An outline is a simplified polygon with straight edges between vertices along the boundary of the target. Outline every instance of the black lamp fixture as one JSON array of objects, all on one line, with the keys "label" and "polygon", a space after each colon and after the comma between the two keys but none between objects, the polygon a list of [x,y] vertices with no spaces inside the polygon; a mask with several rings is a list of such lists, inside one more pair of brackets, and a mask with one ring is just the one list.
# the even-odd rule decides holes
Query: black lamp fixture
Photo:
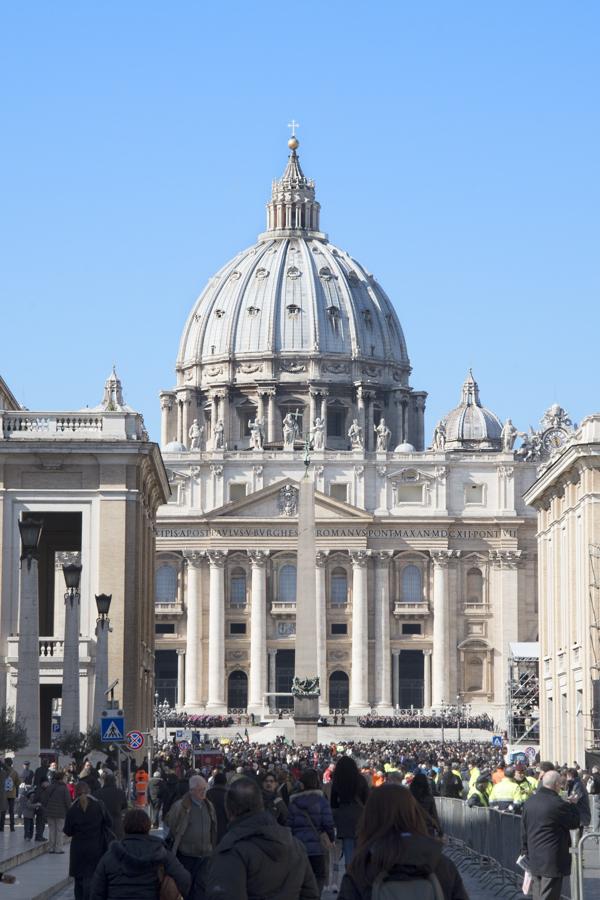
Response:
[{"label": "black lamp fixture", "polygon": [[95,595],[96,604],[98,612],[99,617],[103,622],[108,616],[110,607],[112,599],[112,595],[101,594],[99,595]]},{"label": "black lamp fixture", "polygon": [[32,559],[38,559],[38,548],[43,527],[43,521],[27,518],[18,520],[18,525],[22,544],[21,561],[26,560],[30,569]]},{"label": "black lamp fixture", "polygon": [[70,595],[78,592],[82,568],[80,564],[73,563],[66,565],[62,565],[66,586]]}]

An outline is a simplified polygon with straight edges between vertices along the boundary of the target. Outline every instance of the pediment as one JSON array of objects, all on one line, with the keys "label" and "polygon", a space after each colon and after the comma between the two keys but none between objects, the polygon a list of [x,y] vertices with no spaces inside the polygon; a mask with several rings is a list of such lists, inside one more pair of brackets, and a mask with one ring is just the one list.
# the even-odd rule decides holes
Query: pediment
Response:
[{"label": "pediment", "polygon": [[424,470],[414,466],[406,466],[387,474],[386,477],[388,481],[407,483],[426,483],[434,481],[445,476],[445,469],[442,473],[437,469],[430,471]]},{"label": "pediment", "polygon": [[[213,511],[209,514],[209,519],[257,519],[263,521],[297,521],[297,501],[299,482],[292,479],[282,479],[277,482],[236,501],[232,501]],[[330,497],[315,490],[315,519],[322,521],[342,521],[369,522],[372,518],[370,514],[347,503]]]}]

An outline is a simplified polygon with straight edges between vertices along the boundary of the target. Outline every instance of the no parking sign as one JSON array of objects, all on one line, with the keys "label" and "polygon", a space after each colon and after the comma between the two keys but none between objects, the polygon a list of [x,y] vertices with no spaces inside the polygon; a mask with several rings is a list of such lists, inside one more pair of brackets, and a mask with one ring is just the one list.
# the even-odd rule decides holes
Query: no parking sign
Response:
[{"label": "no parking sign", "polygon": [[144,744],[144,736],[141,732],[137,731],[132,731],[127,734],[127,745],[130,750],[134,751],[138,750],[142,748]]},{"label": "no parking sign", "polygon": [[178,746],[180,750],[185,751],[189,750],[190,748],[190,743],[186,740],[182,740],[178,742]]}]

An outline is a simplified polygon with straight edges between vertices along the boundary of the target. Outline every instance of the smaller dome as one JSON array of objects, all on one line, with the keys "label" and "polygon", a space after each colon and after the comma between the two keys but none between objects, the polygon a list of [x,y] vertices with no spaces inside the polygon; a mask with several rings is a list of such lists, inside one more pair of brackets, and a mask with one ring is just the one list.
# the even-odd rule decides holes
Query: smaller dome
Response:
[{"label": "smaller dome", "polygon": [[184,444],[178,441],[171,441],[162,448],[163,452],[170,453],[186,453],[187,449]]},{"label": "smaller dome", "polygon": [[405,442],[400,444],[395,448],[394,453],[404,453],[408,454],[416,452],[415,448],[411,443]]},{"label": "smaller dome", "polygon": [[443,450],[501,450],[502,425],[496,414],[481,405],[478,386],[470,369],[462,388],[461,401],[436,427],[433,444],[434,449]]}]

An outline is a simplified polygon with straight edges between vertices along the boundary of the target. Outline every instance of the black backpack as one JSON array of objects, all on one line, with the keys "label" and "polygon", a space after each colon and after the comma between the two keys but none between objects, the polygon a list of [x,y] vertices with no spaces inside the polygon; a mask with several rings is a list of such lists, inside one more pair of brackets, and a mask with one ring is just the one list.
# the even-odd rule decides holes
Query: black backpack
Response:
[{"label": "black backpack", "polygon": [[390,880],[387,872],[379,873],[373,884],[371,896],[372,900],[444,900],[444,895],[438,879],[433,873],[427,876],[413,878],[405,880]]}]

